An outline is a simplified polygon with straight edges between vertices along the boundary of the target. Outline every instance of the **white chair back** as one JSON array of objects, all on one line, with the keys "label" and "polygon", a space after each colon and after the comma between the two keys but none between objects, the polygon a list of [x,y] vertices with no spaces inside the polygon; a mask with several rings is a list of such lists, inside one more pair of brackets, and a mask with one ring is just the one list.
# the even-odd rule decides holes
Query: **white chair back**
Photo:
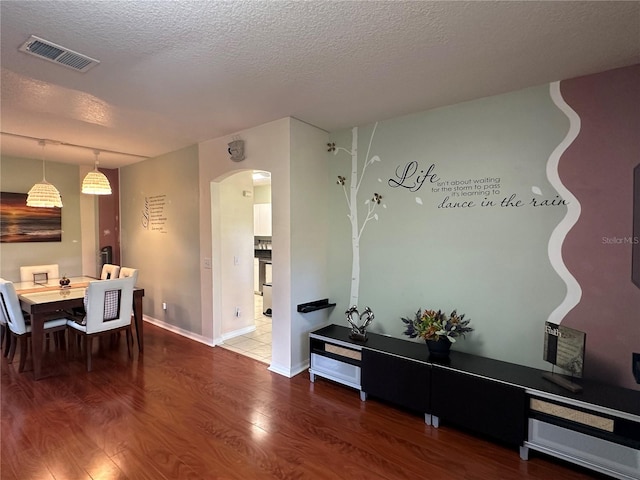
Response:
[{"label": "white chair back", "polygon": [[2,315],[6,321],[11,331],[17,335],[25,334],[27,330],[24,318],[15,288],[12,282],[0,279],[0,310],[2,310]]},{"label": "white chair back", "polygon": [[111,264],[104,264],[102,268],[101,275],[101,280],[113,279],[117,279],[120,271],[120,266]]},{"label": "white chair back", "polygon": [[[2,294],[0,292],[0,325],[5,326],[9,325],[8,324],[8,311],[6,314],[6,308],[4,307],[4,303]],[[2,282],[6,282],[6,280],[0,278],[0,283]]]},{"label": "white chair back", "polygon": [[119,274],[119,278],[123,278],[132,277],[134,278],[134,287],[137,282],[138,274],[138,269],[126,267],[121,267],[120,270]]},{"label": "white chair back", "polygon": [[86,320],[86,333],[89,334],[107,331],[113,329],[125,326],[130,325],[132,312],[133,299],[134,277],[127,278],[93,281],[89,283],[87,293]]},{"label": "white chair back", "polygon": [[51,279],[60,278],[58,264],[50,264],[46,265],[22,266],[20,268],[20,274],[21,282],[46,282],[47,279]]},{"label": "white chair back", "polygon": [[[7,314],[5,314],[5,309],[2,305],[3,303],[1,294],[0,297],[0,350],[6,345],[5,349],[8,354],[10,342],[10,336],[8,331],[8,325]],[[5,342],[5,337],[7,338],[6,343]]]},{"label": "white chair back", "polygon": [[[8,324],[7,316],[6,315],[4,311],[4,309],[0,304],[0,325],[3,326],[7,326]],[[1,297],[0,300],[1,302]]]}]

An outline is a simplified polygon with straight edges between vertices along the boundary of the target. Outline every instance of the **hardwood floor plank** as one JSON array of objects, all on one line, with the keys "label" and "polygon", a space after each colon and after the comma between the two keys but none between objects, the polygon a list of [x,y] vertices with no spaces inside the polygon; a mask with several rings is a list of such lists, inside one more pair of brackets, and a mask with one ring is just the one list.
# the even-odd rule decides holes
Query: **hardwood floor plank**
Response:
[{"label": "hardwood floor plank", "polygon": [[46,355],[46,360],[61,362],[48,369],[56,374],[35,382],[31,372],[17,373],[17,362],[9,365],[3,357],[0,376],[0,480],[50,479],[169,480],[182,479],[349,479],[414,480],[418,478],[481,480],[507,479],[512,480],[579,480],[603,478],[589,471],[534,452],[528,462],[520,460],[516,447],[505,447],[444,424],[438,430],[425,424],[421,415],[402,410],[372,399],[361,403],[357,391],[322,379],[312,384],[305,372],[291,379],[269,372],[264,364],[221,348],[211,348],[150,325],[145,325],[145,353],[129,360],[124,340],[114,349],[104,348],[94,354],[94,370],[88,373],[82,360],[62,361],[60,355]]},{"label": "hardwood floor plank", "polygon": [[49,471],[45,462],[38,456],[36,451],[30,449],[21,451],[9,458],[7,458],[4,452],[1,453],[3,458],[1,462],[2,466],[0,470],[0,478],[3,480],[21,480],[30,479],[55,480],[53,474]]},{"label": "hardwood floor plank", "polygon": [[169,480],[167,476],[162,475],[156,468],[155,464],[141,454],[137,451],[131,451],[128,449],[123,449],[111,458],[118,467],[124,473],[126,479],[149,480]]}]

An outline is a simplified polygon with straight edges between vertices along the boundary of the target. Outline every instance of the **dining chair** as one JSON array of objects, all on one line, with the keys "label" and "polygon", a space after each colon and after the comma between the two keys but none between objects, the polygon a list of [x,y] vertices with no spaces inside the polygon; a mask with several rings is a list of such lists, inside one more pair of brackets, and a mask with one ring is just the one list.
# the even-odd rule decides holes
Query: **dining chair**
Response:
[{"label": "dining chair", "polygon": [[11,335],[10,335],[7,318],[4,312],[4,308],[0,308],[0,351],[4,349],[3,356],[7,357],[9,352]]},{"label": "dining chair", "polygon": [[[20,342],[20,357],[19,372],[24,371],[28,349],[28,345],[27,341],[31,335],[31,325],[26,323],[15,288],[12,282],[0,278],[0,308],[9,328],[9,333],[12,337],[8,355],[8,362],[11,363],[14,357],[17,343]],[[44,322],[44,329],[45,333],[60,331],[64,332],[67,327],[67,318],[59,318]],[[42,348],[42,345],[32,345],[32,348]]]},{"label": "dining chair", "polygon": [[104,264],[102,268],[100,280],[117,279],[120,271],[120,266],[111,264]]},{"label": "dining chair", "polygon": [[132,277],[134,278],[134,287],[137,282],[138,274],[138,269],[127,267],[121,267],[120,270],[119,274],[119,278],[123,278]]},{"label": "dining chair", "polygon": [[[138,276],[138,269],[127,267],[121,267],[120,270],[119,274],[119,278],[124,278],[133,277],[134,279],[134,288],[136,284]],[[138,340],[139,342],[139,337]]]},{"label": "dining chair", "polygon": [[[81,335],[83,339],[83,346],[85,350],[87,371],[92,371],[92,356],[93,338],[125,330],[129,358],[132,357],[131,347],[133,342],[131,327],[134,281],[133,277],[115,279],[91,281],[87,287],[86,304],[86,315],[82,318],[78,317],[66,320],[69,331],[75,336]],[[75,339],[70,342],[72,354],[74,353],[76,343]]]},{"label": "dining chair", "polygon": [[60,278],[58,264],[48,264],[46,265],[22,266],[20,268],[20,274],[21,282],[45,282],[49,279]]}]

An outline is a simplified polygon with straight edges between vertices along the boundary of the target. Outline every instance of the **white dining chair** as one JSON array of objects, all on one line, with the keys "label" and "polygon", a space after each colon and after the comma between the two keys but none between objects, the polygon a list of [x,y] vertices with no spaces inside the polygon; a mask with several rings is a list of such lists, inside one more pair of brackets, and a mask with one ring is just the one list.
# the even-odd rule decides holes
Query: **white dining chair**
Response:
[{"label": "white dining chair", "polygon": [[[92,281],[87,288],[86,303],[86,316],[83,318],[67,319],[67,325],[71,334],[83,336],[83,346],[85,350],[87,371],[92,371],[92,355],[93,339],[98,336],[114,333],[125,330],[129,357],[131,358],[131,348],[133,340],[131,329],[131,321],[134,283],[135,279],[131,277],[117,279]],[[75,348],[76,342],[74,338],[70,343],[72,352]]]},{"label": "white dining chair", "polygon": [[119,274],[119,278],[123,278],[132,277],[134,278],[134,287],[137,282],[138,274],[138,269],[127,267],[121,267],[120,270]]},{"label": "white dining chair", "polygon": [[101,272],[101,280],[117,279],[120,271],[120,266],[111,264],[103,264]]},{"label": "white dining chair", "polygon": [[[31,325],[27,324],[24,317],[15,288],[12,282],[0,278],[0,309],[4,318],[7,322],[9,329],[9,333],[12,337],[8,357],[8,362],[11,363],[14,357],[17,343],[20,342],[20,357],[19,372],[24,371],[28,350],[27,340],[31,335]],[[62,331],[66,330],[67,318],[58,318],[60,319],[49,320],[44,322],[44,328],[45,334],[51,332]],[[32,348],[42,348],[42,345],[32,345]]]},{"label": "white dining chair", "polygon": [[46,283],[48,279],[60,278],[58,264],[49,264],[45,265],[20,266],[20,274],[21,282],[41,282]]},{"label": "white dining chair", "polygon": [[10,344],[11,336],[9,330],[7,317],[4,312],[4,308],[0,308],[0,350],[4,350],[3,354],[6,358],[8,356]]}]

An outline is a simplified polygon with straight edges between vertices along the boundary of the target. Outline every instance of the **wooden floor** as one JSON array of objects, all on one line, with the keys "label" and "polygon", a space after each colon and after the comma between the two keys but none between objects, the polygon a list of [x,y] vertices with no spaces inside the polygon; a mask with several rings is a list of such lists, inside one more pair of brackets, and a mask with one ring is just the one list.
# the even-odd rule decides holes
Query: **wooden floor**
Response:
[{"label": "wooden floor", "polygon": [[438,430],[425,425],[420,415],[404,412],[372,399],[361,403],[357,391],[320,379],[311,384],[306,372],[291,379],[269,372],[264,364],[222,348],[210,348],[149,324],[145,326],[145,354],[128,360],[124,340],[117,349],[95,353],[93,372],[87,374],[80,360],[66,362],[56,353],[47,354],[48,363],[58,361],[62,365],[48,378],[35,382],[30,371],[17,373],[17,357],[10,366],[3,357],[1,369],[1,479],[137,479],[394,479],[510,479],[571,480],[601,478],[587,471],[532,452],[530,461],[521,461],[516,448],[507,448],[443,424]]}]

